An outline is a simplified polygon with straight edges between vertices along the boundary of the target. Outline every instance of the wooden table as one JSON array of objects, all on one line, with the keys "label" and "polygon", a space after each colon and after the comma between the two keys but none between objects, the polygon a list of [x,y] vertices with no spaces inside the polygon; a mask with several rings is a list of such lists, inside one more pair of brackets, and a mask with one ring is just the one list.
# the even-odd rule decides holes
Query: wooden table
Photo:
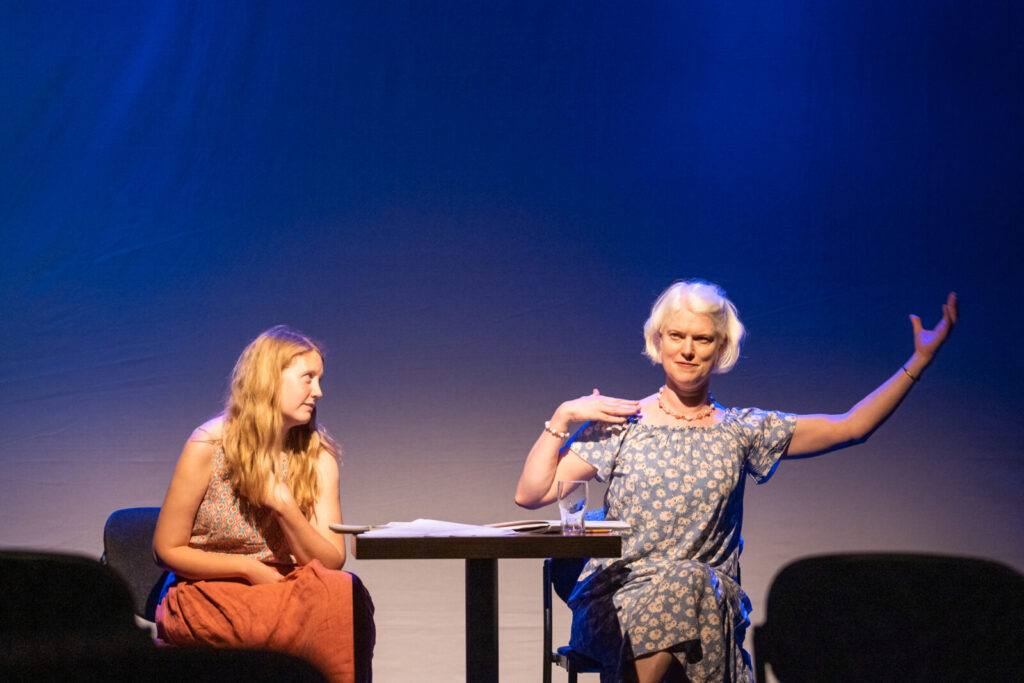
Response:
[{"label": "wooden table", "polygon": [[595,534],[580,536],[563,536],[559,534],[519,534],[515,536],[491,537],[375,537],[354,536],[354,554],[359,559],[466,559],[465,592],[466,663],[466,681],[498,683],[498,581],[497,560],[503,558],[616,557],[621,556],[621,537],[609,534]]}]

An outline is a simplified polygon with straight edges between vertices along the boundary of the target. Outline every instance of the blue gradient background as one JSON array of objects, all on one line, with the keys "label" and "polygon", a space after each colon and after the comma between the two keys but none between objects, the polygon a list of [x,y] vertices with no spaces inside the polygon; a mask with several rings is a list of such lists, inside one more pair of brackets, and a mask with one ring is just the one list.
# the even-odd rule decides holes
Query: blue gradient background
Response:
[{"label": "blue gradient background", "polygon": [[[908,312],[933,325],[948,290],[960,293],[963,321],[941,356],[896,415],[864,446],[815,460],[784,463],[768,486],[748,488],[743,577],[759,623],[767,584],[782,563],[805,554],[851,550],[915,550],[989,557],[1024,570],[1024,470],[1020,295],[1024,91],[1021,7],[1013,2],[430,2],[15,2],[0,5],[0,238],[0,420],[0,544],[100,554],[102,521],[113,508],[160,503],[185,436],[218,409],[232,363],[248,340],[271,325],[286,322],[322,340],[329,352],[321,420],[345,447],[341,501],[347,522],[362,523],[429,517],[474,523],[533,516],[512,504],[512,491],[527,449],[558,402],[591,391],[637,398],[655,391],[662,379],[642,356],[641,325],[655,296],[674,279],[700,276],[723,285],[751,332],[738,368],[714,383],[721,403],[802,412],[842,412],[900,367],[912,351]],[[462,674],[462,568],[459,562],[353,562],[378,602],[377,678],[382,681],[449,680]],[[536,679],[540,645],[540,562],[501,562],[502,677],[513,682]]]}]

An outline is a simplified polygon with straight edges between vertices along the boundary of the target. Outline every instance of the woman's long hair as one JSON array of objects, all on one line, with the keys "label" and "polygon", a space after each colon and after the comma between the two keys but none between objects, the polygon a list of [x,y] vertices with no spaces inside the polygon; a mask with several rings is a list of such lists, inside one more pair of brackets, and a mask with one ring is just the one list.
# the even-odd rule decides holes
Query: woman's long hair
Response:
[{"label": "woman's long hair", "polygon": [[[266,331],[249,344],[236,362],[226,403],[222,442],[230,480],[236,492],[251,504],[263,504],[268,481],[274,476],[275,463],[278,457],[276,438],[284,424],[278,402],[282,373],[298,356],[312,351],[324,356],[319,348],[309,337],[281,324]],[[323,449],[337,459],[339,451],[336,444],[325,431],[316,425],[316,409],[308,423],[292,427],[286,435],[284,448],[288,458],[287,483],[296,502],[307,519],[312,518],[321,487],[317,466],[320,453]]]}]

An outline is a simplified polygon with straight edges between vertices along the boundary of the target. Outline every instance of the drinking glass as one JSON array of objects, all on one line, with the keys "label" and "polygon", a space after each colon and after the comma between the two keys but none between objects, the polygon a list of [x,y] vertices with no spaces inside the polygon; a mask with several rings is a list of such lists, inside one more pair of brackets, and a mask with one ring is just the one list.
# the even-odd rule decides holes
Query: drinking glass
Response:
[{"label": "drinking glass", "polygon": [[585,514],[587,494],[587,481],[579,480],[558,480],[557,485],[557,498],[560,512],[562,535],[581,535],[585,533]]}]

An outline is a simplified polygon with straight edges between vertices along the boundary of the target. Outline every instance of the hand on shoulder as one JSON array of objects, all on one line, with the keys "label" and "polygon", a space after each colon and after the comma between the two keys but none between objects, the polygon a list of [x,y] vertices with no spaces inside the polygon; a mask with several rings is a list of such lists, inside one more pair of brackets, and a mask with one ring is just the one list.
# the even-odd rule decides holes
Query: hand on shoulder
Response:
[{"label": "hand on shoulder", "polygon": [[601,395],[596,387],[590,395],[583,396],[573,400],[565,402],[559,406],[550,422],[558,429],[563,431],[570,423],[591,420],[614,423],[623,423],[632,415],[636,414],[640,407],[640,401],[623,399]]}]

